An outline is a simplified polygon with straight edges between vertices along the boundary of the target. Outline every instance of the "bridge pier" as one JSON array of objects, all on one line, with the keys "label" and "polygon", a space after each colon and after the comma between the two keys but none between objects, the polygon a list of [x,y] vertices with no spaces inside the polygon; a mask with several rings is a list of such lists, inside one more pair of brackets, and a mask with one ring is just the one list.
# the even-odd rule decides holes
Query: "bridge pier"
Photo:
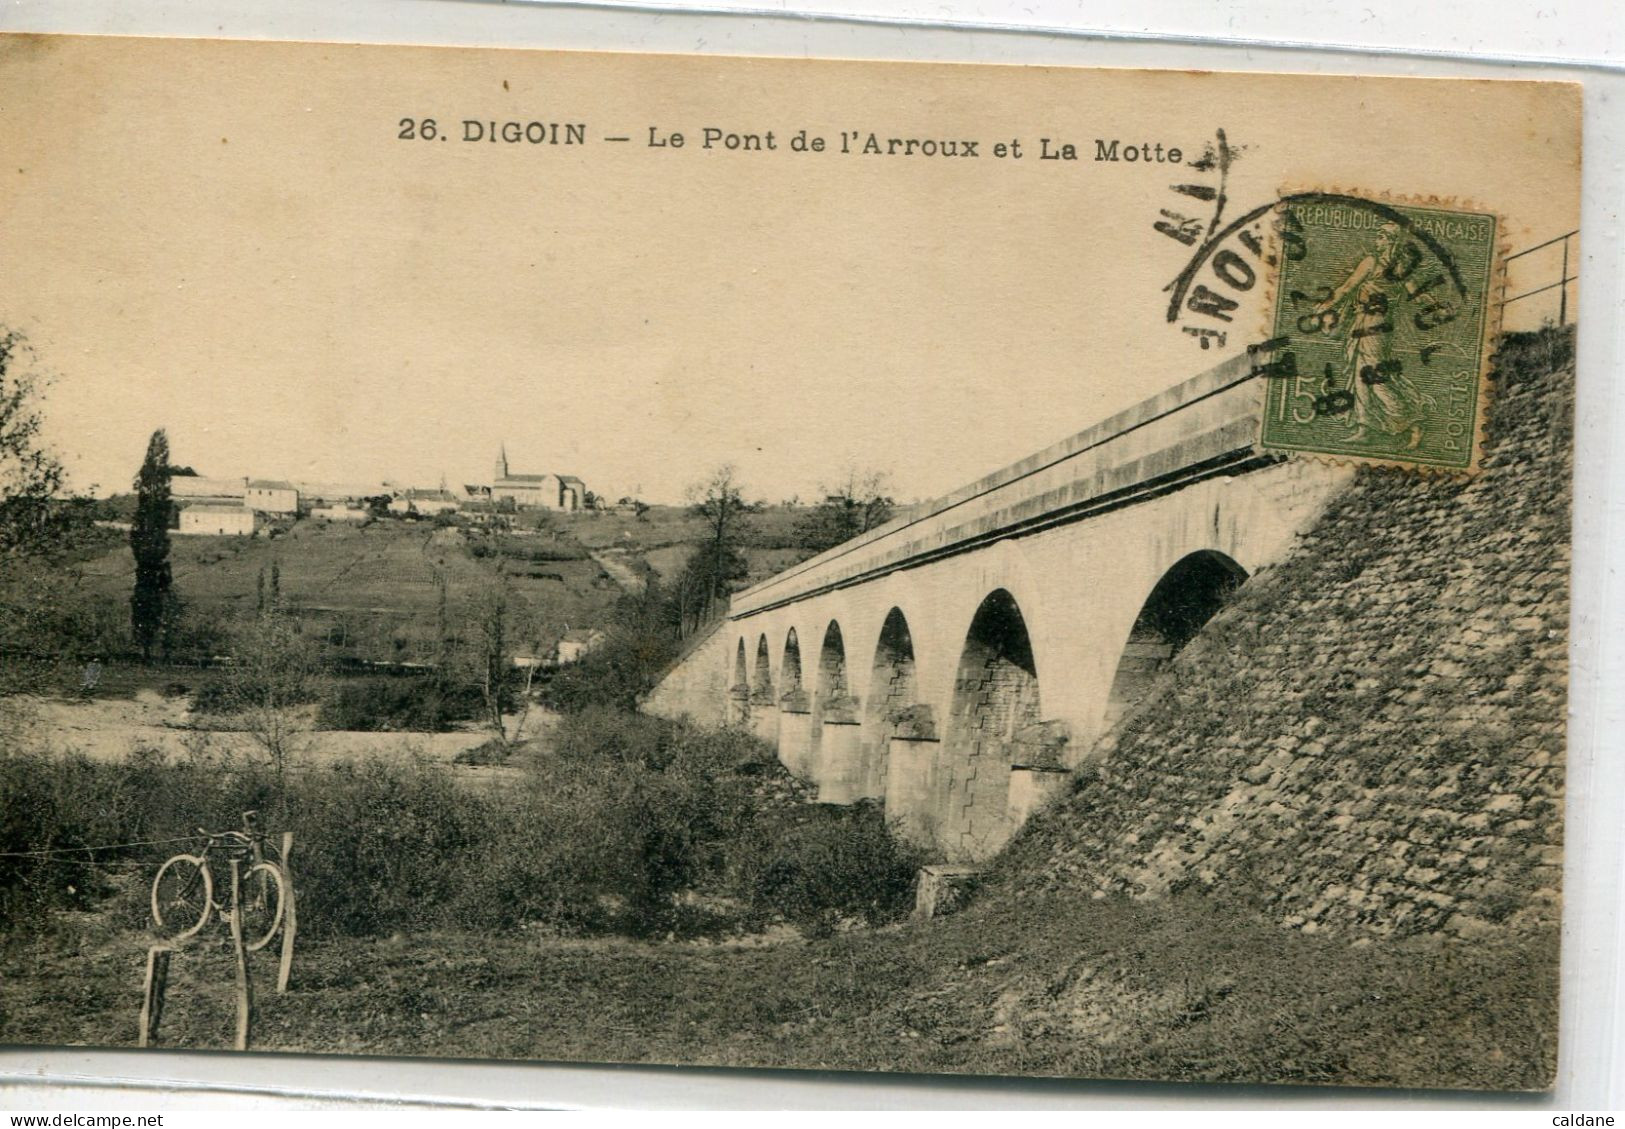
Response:
[{"label": "bridge pier", "polygon": [[1025,765],[1017,765],[1011,767],[1009,784],[1008,811],[1013,824],[1018,828],[1036,811],[1048,804],[1055,797],[1065,795],[1072,779],[1072,771],[1067,768]]},{"label": "bridge pier", "polygon": [[852,804],[864,797],[863,781],[862,728],[855,719],[827,718],[822,721],[822,731],[818,749],[818,764],[815,769],[819,803]]},{"label": "bridge pier", "polygon": [[900,837],[917,846],[933,846],[937,840],[939,827],[946,813],[945,795],[939,785],[941,742],[935,738],[898,735],[888,740],[888,766],[884,804],[886,818]]},{"label": "bridge pier", "polygon": [[779,744],[780,715],[770,692],[764,693],[758,690],[752,692],[750,700],[750,727],[755,736],[775,747]]},{"label": "bridge pier", "polygon": [[778,749],[780,762],[795,776],[805,778],[809,776],[810,758],[813,751],[812,716],[805,692],[798,691],[785,695],[781,702],[778,721]]},{"label": "bridge pier", "polygon": [[742,726],[748,726],[750,722],[750,696],[748,686],[736,685],[729,689],[729,699],[728,718],[730,723]]}]

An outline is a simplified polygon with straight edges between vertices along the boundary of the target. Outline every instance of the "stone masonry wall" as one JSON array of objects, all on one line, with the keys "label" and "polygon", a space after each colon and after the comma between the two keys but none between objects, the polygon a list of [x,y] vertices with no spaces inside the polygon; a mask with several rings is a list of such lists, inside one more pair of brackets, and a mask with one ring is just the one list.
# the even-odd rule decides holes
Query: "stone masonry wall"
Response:
[{"label": "stone masonry wall", "polygon": [[728,692],[732,683],[733,653],[729,645],[733,640],[732,633],[718,629],[723,620],[707,629],[709,634],[685,652],[642,701],[642,708],[652,714],[675,720],[685,718],[701,724],[720,726],[736,720],[725,716],[725,703],[729,702]]},{"label": "stone masonry wall", "polygon": [[944,798],[947,806],[942,832],[951,861],[981,857],[1000,846],[1011,830],[1006,819],[1014,733],[1041,721],[1038,677],[1002,653],[991,649],[978,661],[968,656],[962,663],[954,690],[954,711],[942,760]]},{"label": "stone masonry wall", "polygon": [[1445,930],[1468,937],[1497,923],[1554,916],[1559,901],[1565,737],[1573,381],[1571,333],[1549,331],[1508,339],[1498,356],[1483,473],[1468,481],[1365,468],[1285,561],[1258,573],[1173,661],[1148,699],[1125,717],[1077,779],[1075,792],[1036,817],[997,865],[1017,888],[1041,887],[1099,897],[1118,891],[1144,897],[1195,884],[1259,900],[1290,927],[1384,934]]}]

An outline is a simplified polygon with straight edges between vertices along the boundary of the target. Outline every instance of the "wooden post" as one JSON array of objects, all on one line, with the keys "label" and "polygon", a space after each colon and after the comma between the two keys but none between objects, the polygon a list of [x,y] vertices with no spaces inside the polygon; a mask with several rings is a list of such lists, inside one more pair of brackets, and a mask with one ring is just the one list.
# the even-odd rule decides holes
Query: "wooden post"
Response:
[{"label": "wooden post", "polygon": [[241,864],[239,859],[233,858],[230,862],[231,871],[230,910],[231,915],[230,930],[235,958],[238,1007],[235,1047],[239,1050],[247,1050],[252,1004],[252,986],[248,975],[247,954],[243,936],[241,913]]},{"label": "wooden post", "polygon": [[290,976],[297,928],[297,915],[295,889],[290,860],[295,835],[289,830],[282,834],[280,865],[283,881],[284,908],[283,913],[281,952],[277,988],[279,995],[287,990]]},{"label": "wooden post", "polygon": [[1570,280],[1568,274],[1569,252],[1569,236],[1564,236],[1562,244],[1562,265],[1560,277],[1560,293],[1559,326],[1566,326],[1567,284]]},{"label": "wooden post", "polygon": [[168,943],[149,947],[146,965],[143,1001],[140,1016],[139,1046],[144,1048],[156,1041],[166,990],[170,959],[173,949]]}]

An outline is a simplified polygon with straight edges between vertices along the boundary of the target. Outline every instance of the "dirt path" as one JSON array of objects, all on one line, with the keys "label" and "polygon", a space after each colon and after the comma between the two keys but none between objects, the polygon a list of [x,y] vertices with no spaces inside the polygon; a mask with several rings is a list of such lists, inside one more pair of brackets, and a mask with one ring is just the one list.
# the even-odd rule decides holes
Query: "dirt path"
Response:
[{"label": "dirt path", "polygon": [[[179,757],[195,747],[254,756],[260,750],[247,733],[194,728],[186,698],[167,698],[145,689],[130,699],[65,700],[36,698],[27,700],[21,714],[28,733],[40,746],[57,755],[78,753],[99,761],[116,761],[143,747]],[[388,760],[416,759],[484,777],[501,774],[504,770],[453,765],[458,754],[489,741],[490,734],[480,729],[445,733],[408,733],[312,730],[299,737],[298,761],[313,768],[338,761],[376,758]],[[546,711],[535,707],[524,717],[523,738],[542,736],[554,718]]]},{"label": "dirt path", "polygon": [[591,552],[590,556],[618,585],[628,592],[635,593],[643,591],[645,584],[644,577],[628,561],[629,551],[621,549],[606,549]]}]

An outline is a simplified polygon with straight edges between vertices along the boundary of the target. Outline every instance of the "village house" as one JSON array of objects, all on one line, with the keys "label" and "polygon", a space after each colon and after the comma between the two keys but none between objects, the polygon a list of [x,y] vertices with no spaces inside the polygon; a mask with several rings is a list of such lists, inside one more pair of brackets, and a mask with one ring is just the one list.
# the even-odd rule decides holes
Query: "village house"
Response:
[{"label": "village house", "polygon": [[255,531],[255,512],[243,505],[193,504],[180,510],[178,533],[184,535],[224,536],[229,535],[252,535]]},{"label": "village house", "polygon": [[388,506],[389,512],[398,516],[413,514],[421,516],[436,516],[442,513],[456,513],[460,508],[460,501],[447,490],[421,490],[409,489],[391,500]]},{"label": "village house", "polygon": [[172,474],[169,479],[171,498],[175,503],[185,505],[197,504],[210,505],[242,506],[246,490],[245,480],[241,478],[216,478],[194,475],[178,475]]},{"label": "village house", "polygon": [[587,491],[583,480],[575,476],[549,473],[537,474],[516,474],[511,472],[504,446],[496,460],[490,494],[491,500],[496,503],[511,502],[517,509],[539,509],[567,512],[575,512],[584,506]]},{"label": "village house", "polygon": [[360,523],[367,521],[370,515],[366,509],[344,503],[338,503],[330,505],[313,507],[310,512],[310,517],[314,519]]},{"label": "village house", "polygon": [[607,637],[605,632],[595,628],[569,630],[561,637],[555,648],[556,662],[560,665],[576,662],[603,644]]},{"label": "village house", "polygon": [[344,503],[362,503],[369,498],[391,493],[388,487],[378,482],[325,482],[293,480],[290,484],[297,493],[301,505],[309,507],[332,506]]},{"label": "village house", "polygon": [[292,516],[298,512],[299,494],[289,481],[254,479],[246,482],[244,498],[244,504],[253,511],[266,514]]}]

